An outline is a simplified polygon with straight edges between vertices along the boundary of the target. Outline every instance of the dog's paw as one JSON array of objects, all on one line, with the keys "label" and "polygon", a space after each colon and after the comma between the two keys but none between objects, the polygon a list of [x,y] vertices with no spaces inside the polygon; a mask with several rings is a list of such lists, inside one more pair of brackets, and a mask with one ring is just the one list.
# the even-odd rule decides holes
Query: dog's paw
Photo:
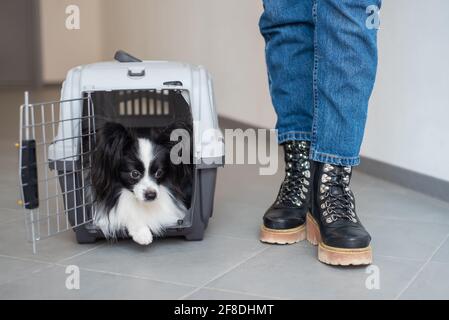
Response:
[{"label": "dog's paw", "polygon": [[148,245],[153,242],[153,237],[151,231],[147,228],[142,228],[131,234],[133,240],[137,243],[141,245]]}]

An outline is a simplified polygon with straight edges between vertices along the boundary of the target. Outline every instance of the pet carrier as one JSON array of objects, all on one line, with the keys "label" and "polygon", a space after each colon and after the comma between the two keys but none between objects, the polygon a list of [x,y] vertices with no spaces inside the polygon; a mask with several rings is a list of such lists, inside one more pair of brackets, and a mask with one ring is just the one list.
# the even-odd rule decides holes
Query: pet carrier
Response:
[{"label": "pet carrier", "polygon": [[94,224],[95,205],[92,193],[90,172],[96,131],[105,121],[117,122],[142,133],[149,133],[153,128],[164,127],[180,120],[191,122],[193,126],[193,175],[190,208],[185,218],[167,230],[166,236],[182,236],[189,240],[201,240],[205,229],[212,214],[217,167],[224,163],[224,147],[222,135],[218,127],[211,77],[203,67],[176,62],[158,61],[142,61],[122,51],[117,51],[114,62],[106,62],[76,67],[69,71],[63,84],[60,101],[30,104],[26,95],[25,104],[21,106],[20,133],[20,177],[23,206],[27,211],[27,225],[29,229],[29,237],[35,247],[37,240],[71,229],[75,231],[78,243],[92,243],[104,236]]}]

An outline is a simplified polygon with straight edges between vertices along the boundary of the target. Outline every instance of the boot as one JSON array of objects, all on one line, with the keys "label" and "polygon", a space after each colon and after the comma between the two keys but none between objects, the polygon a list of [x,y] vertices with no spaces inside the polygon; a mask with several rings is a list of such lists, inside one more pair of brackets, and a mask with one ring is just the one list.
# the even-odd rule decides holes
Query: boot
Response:
[{"label": "boot", "polygon": [[312,202],[312,213],[307,215],[307,240],[314,245],[318,245],[318,259],[324,263],[334,265],[365,265],[372,263],[372,251],[370,245],[371,238],[369,234],[362,225],[355,211],[355,201],[354,196],[350,188],[350,183],[352,172],[351,167],[347,166],[346,167],[314,162],[314,170]]},{"label": "boot", "polygon": [[312,185],[311,162],[309,159],[309,142],[303,141],[289,141],[283,144],[284,149],[285,167],[285,177],[275,201],[265,213],[263,219],[263,224],[261,228],[260,240],[263,242],[277,244],[290,244],[298,242],[306,238],[306,232],[305,227],[306,215],[310,208],[311,204],[311,193]]}]

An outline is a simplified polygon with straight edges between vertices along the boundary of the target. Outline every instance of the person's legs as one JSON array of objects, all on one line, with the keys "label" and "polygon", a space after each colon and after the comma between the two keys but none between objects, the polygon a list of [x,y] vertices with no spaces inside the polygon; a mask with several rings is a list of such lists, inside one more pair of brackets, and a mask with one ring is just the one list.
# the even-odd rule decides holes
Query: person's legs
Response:
[{"label": "person's legs", "polygon": [[[264,0],[265,11],[261,18],[260,27],[266,41],[266,54],[271,97],[278,117],[277,125],[279,142],[284,144],[286,167],[286,175],[275,203],[265,212],[261,235],[261,241],[276,243],[292,243],[302,239],[303,215],[307,214],[307,237],[311,243],[319,244],[319,259],[325,263],[346,265],[370,263],[372,258],[370,243],[371,238],[362,225],[355,212],[354,195],[350,189],[351,167],[359,163],[359,153],[364,131],[368,104],[375,78],[377,63],[376,28],[369,28],[366,23],[372,5],[380,6],[380,0],[315,0],[305,1],[283,0]],[[308,141],[311,141],[310,151]]]},{"label": "person's legs", "polygon": [[313,77],[314,55],[314,23],[312,14],[313,0],[263,0],[264,10],[259,23],[260,30],[266,42],[265,52],[270,92],[273,105],[277,114],[278,142],[282,143],[289,140],[311,140],[313,111]]},{"label": "person's legs", "polygon": [[260,238],[263,242],[283,244],[289,244],[305,239],[305,224],[306,214],[310,210],[311,196],[311,163],[309,159],[310,150],[309,145],[312,134],[313,98],[314,32],[312,10],[314,0],[264,0],[264,11],[260,20],[260,30],[266,41],[266,58],[270,90],[273,104],[278,117],[277,125],[278,133],[278,141],[284,146],[285,166],[286,174],[275,201],[264,214]]},{"label": "person's legs", "polygon": [[259,25],[266,42],[266,59],[271,98],[278,118],[276,125],[279,143],[294,140],[311,141],[311,160],[341,165],[359,165],[359,153],[366,121],[368,102],[373,88],[377,65],[377,28],[367,28],[366,22],[372,12],[366,12],[370,6],[375,5],[380,8],[381,0],[263,0],[265,10],[261,17]]},{"label": "person's legs", "polygon": [[368,103],[374,83],[377,65],[376,28],[371,28],[367,21],[373,5],[380,7],[380,0],[314,0],[313,14],[315,25],[315,37],[314,82],[313,86],[314,98],[314,109],[311,150],[312,167],[314,171],[311,214],[307,214],[307,237],[310,242],[319,246],[318,257],[320,261],[335,265],[352,265],[369,264],[372,260],[372,251],[370,245],[371,237],[362,225],[356,213],[354,193],[349,189],[353,166],[359,164],[359,152],[364,132]]},{"label": "person's legs", "polygon": [[377,61],[376,28],[368,28],[366,22],[369,16],[366,9],[372,5],[380,6],[380,0],[314,0],[313,14],[315,27],[314,44],[314,66],[313,87],[314,101],[313,130],[311,149],[311,160],[339,165],[355,166],[359,164],[359,153],[364,131],[367,114],[368,103],[373,87],[376,73]]}]

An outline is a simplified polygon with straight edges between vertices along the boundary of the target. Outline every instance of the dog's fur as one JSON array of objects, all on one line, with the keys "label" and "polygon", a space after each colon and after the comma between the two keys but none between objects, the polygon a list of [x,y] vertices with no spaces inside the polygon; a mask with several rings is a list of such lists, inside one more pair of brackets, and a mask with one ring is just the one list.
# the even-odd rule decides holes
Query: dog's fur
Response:
[{"label": "dog's fur", "polygon": [[[151,137],[140,137],[134,132],[117,123],[106,122],[97,134],[92,166],[92,183],[95,195],[96,212],[94,221],[107,238],[115,238],[125,232],[136,242],[143,245],[151,244],[154,235],[160,235],[166,227],[177,225],[178,221],[183,219],[190,203],[191,168],[189,164],[173,164],[170,159],[170,151],[175,142],[170,141],[170,134],[173,126],[160,131]],[[181,125],[185,129],[189,128],[185,125]]]}]

